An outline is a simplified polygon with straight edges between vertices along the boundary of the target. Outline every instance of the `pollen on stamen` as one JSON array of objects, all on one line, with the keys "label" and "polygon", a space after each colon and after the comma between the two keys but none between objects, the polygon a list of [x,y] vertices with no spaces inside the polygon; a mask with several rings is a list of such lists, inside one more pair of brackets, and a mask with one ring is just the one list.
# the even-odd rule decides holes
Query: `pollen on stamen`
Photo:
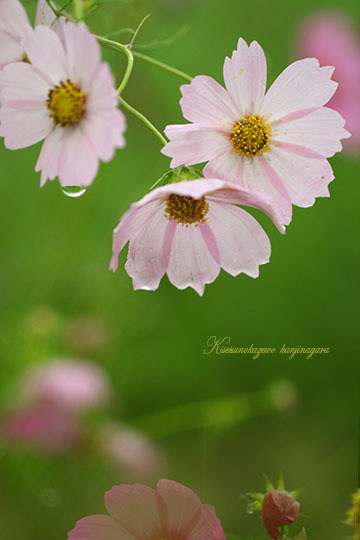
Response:
[{"label": "pollen on stamen", "polygon": [[271,138],[271,125],[265,122],[264,118],[258,114],[242,118],[234,127],[231,136],[231,141],[233,145],[233,150],[240,154],[241,156],[252,157],[256,155],[261,155],[269,149]]},{"label": "pollen on stamen", "polygon": [[48,93],[47,103],[47,107],[50,112],[50,118],[52,118],[55,125],[59,125],[62,127],[70,126],[79,122],[85,111],[86,97],[79,85],[74,84],[69,78],[65,83],[62,81],[57,85],[50,89]]},{"label": "pollen on stamen", "polygon": [[178,224],[185,225],[187,228],[189,224],[195,224],[197,227],[200,223],[204,223],[209,209],[209,205],[204,197],[197,199],[195,199],[189,196],[183,196],[175,194],[171,194],[166,202],[165,216],[169,221],[176,220]]}]

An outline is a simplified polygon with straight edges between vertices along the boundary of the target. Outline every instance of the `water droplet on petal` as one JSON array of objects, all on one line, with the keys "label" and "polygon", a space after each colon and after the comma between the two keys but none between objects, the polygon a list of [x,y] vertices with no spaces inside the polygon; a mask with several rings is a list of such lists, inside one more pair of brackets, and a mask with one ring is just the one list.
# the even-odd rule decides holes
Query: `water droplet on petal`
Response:
[{"label": "water droplet on petal", "polygon": [[62,191],[65,195],[70,197],[75,198],[82,196],[86,191],[86,189],[80,186],[64,186],[63,188],[62,186]]}]

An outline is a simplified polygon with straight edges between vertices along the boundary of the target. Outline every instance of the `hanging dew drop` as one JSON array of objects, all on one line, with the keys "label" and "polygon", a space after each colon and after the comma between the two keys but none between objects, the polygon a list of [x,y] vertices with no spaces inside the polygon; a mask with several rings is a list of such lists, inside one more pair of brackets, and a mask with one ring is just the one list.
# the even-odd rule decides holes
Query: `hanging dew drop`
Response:
[{"label": "hanging dew drop", "polygon": [[62,191],[65,195],[70,197],[75,198],[82,196],[86,191],[86,189],[80,186],[64,186],[66,187],[62,187]]}]

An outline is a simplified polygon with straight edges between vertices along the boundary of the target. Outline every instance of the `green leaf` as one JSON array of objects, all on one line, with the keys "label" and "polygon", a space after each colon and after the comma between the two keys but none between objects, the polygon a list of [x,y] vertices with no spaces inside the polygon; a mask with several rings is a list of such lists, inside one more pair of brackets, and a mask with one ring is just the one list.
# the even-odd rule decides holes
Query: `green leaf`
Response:
[{"label": "green leaf", "polygon": [[281,491],[283,491],[287,488],[285,488],[285,484],[282,472],[281,472],[279,476],[278,484],[277,485],[277,489]]},{"label": "green leaf", "polygon": [[274,486],[267,476],[268,475],[263,474],[264,480],[265,480],[266,492],[271,491],[275,489]]}]

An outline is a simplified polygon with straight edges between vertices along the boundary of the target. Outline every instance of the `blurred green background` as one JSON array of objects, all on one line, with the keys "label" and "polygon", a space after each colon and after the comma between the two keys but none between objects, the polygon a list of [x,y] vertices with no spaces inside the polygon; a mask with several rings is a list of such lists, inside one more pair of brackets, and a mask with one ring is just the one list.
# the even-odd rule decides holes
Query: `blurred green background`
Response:
[{"label": "blurred green background", "polygon": [[[39,176],[33,172],[40,145],[13,153],[0,146],[1,178],[0,243],[1,247],[0,406],[6,409],[15,397],[18,377],[27,366],[56,356],[87,357],[103,367],[111,378],[117,396],[108,415],[142,429],[164,449],[168,462],[158,474],[191,486],[204,501],[214,505],[226,532],[248,539],[266,539],[259,517],[247,515],[242,493],[263,490],[263,472],[275,480],[282,470],[289,489],[305,487],[300,499],[303,512],[311,517],[293,526],[293,534],[305,524],[310,540],[343,539],[351,534],[343,522],[351,493],[357,485],[358,297],[359,258],[355,235],[359,213],[359,161],[342,154],[331,159],[336,178],[330,187],[331,199],[319,199],[311,209],[294,208],[294,220],[283,238],[267,218],[253,211],[269,235],[272,243],[271,263],[262,267],[257,280],[242,275],[235,279],[223,272],[214,284],[207,286],[202,299],[192,290],[178,291],[164,278],[157,292],[134,291],[124,268],[126,250],[121,254],[118,272],[108,272],[113,229],[131,202],[138,199],[170,165],[168,159],[160,154],[159,142],[136,118],[128,116],[127,145],[110,164],[102,164],[96,181],[79,200],[65,197],[56,180],[39,190]],[[339,7],[337,2],[304,0],[292,2],[250,2],[206,0],[138,0],[105,4],[86,19],[91,29],[104,35],[123,27],[135,27],[146,13],[153,14],[138,37],[138,43],[164,39],[188,25],[188,34],[171,46],[148,53],[191,74],[209,74],[221,82],[224,57],[231,54],[239,36],[262,43],[268,62],[268,79],[270,83],[294,57],[294,35],[301,20],[312,13]],[[79,518],[92,513],[104,513],[103,493],[113,485],[130,479],[101,458],[84,454],[53,457],[10,448],[3,442],[0,448],[0,538],[18,540],[63,540]],[[178,103],[182,81],[138,60],[124,97],[161,127],[183,121]],[[230,336],[235,345],[330,347],[332,353],[312,358],[269,356],[203,355],[206,342],[209,336]],[[76,338],[78,321],[85,317],[97,321],[104,338],[94,346]],[[111,62],[118,82],[125,66],[121,53],[104,49],[104,57]],[[186,404],[206,400],[206,414],[187,424],[193,409]],[[343,2],[342,9],[357,21],[358,1]],[[278,382],[285,381],[294,394],[288,408]],[[231,396],[242,396],[239,409]],[[27,8],[31,15],[36,7],[29,2]],[[274,399],[274,384],[281,395]],[[49,312],[56,322],[49,326]],[[146,481],[139,476],[129,481]]]}]

